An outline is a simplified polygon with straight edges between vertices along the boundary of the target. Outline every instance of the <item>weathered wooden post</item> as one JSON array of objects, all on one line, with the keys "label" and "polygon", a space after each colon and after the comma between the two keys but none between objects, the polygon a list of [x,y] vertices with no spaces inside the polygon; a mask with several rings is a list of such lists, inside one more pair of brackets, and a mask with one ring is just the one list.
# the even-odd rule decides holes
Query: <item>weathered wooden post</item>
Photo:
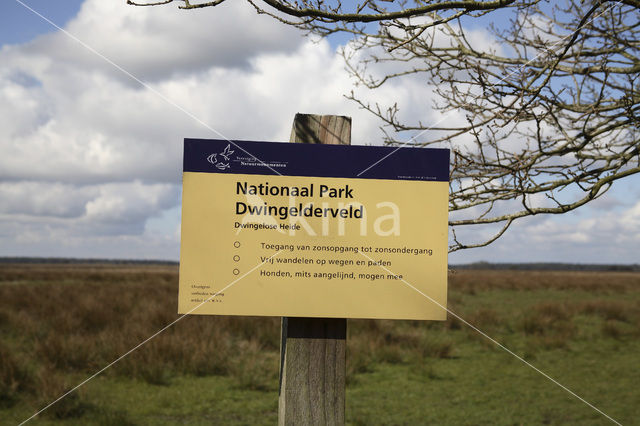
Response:
[{"label": "weathered wooden post", "polygon": [[[279,425],[342,425],[345,421],[345,385],[346,335],[347,319],[282,317],[281,357],[279,396]],[[351,140],[351,121],[349,117],[329,115],[296,114],[289,142],[300,143],[343,144],[349,145]]]}]

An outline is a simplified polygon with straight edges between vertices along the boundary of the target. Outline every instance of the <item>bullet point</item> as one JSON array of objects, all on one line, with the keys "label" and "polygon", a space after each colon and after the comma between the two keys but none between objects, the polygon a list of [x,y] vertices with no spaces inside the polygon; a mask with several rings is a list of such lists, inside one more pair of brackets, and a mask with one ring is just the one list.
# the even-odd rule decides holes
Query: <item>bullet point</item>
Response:
[{"label": "bullet point", "polygon": [[236,255],[233,257],[233,259],[236,263],[237,262],[240,260],[240,256]]},{"label": "bullet point", "polygon": [[234,275],[237,275],[241,272],[237,269],[234,269],[233,272]]},{"label": "bullet point", "polygon": [[239,246],[240,248],[240,243],[239,241],[235,241],[234,243],[234,247],[238,248]]}]

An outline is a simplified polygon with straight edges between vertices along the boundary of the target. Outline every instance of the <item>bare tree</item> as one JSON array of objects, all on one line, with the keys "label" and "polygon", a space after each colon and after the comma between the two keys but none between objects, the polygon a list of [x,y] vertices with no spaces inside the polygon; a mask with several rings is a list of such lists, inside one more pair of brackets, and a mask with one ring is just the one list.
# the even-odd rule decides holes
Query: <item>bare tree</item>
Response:
[{"label": "bare tree", "polygon": [[[386,144],[401,146],[448,146],[453,151],[449,205],[453,237],[450,251],[486,245],[498,239],[516,219],[537,214],[557,214],[571,211],[603,195],[619,179],[640,172],[640,0],[569,1],[553,6],[541,0],[446,1],[364,0],[343,5],[340,1],[306,0],[247,0],[258,12],[322,37],[339,32],[351,34],[353,39],[342,52],[350,71],[360,84],[374,90],[396,79],[422,78],[433,89],[435,108],[444,113],[453,111],[465,118],[453,125],[402,120],[399,105],[371,104],[351,93],[348,97],[381,119]],[[492,224],[492,232],[480,241],[465,244],[455,231],[462,227]],[[474,39],[473,23],[479,18],[500,22],[487,28],[491,43],[480,43]],[[226,0],[194,4],[187,0],[178,0],[182,9],[216,6]],[[412,135],[408,142],[400,140],[399,135]]]}]

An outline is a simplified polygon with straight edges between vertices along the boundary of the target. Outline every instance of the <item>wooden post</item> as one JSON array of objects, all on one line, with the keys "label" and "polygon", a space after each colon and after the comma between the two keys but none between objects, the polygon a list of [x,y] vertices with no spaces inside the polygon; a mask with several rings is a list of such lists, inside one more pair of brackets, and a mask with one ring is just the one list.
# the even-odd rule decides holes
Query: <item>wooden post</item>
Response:
[{"label": "wooden post", "polygon": [[[345,425],[345,391],[346,335],[347,319],[340,319],[282,317],[281,357],[279,396],[279,425]],[[351,118],[342,116],[324,115],[296,114],[293,125],[290,142],[301,143],[350,144],[351,135]]]}]

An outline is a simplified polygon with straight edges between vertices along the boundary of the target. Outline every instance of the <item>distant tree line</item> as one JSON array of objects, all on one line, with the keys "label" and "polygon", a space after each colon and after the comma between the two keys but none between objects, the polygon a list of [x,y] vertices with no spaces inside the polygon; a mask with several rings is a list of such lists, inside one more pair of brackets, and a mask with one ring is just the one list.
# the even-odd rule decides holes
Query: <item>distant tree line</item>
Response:
[{"label": "distant tree line", "polygon": [[525,271],[530,270],[561,271],[609,271],[636,272],[640,271],[640,264],[588,264],[566,263],[546,263],[542,262],[534,263],[493,263],[482,261],[467,264],[451,265],[448,267],[453,270],[521,270]]},{"label": "distant tree line", "polygon": [[[475,263],[449,265],[449,269],[454,270],[518,270],[575,271],[611,271],[640,272],[640,264],[591,264],[536,262],[530,263],[492,263],[484,261],[474,262]],[[98,259],[76,258],[34,257],[0,257],[0,264],[19,263],[30,264],[101,264],[124,265],[179,265],[178,261],[160,260],[124,259]]]}]

